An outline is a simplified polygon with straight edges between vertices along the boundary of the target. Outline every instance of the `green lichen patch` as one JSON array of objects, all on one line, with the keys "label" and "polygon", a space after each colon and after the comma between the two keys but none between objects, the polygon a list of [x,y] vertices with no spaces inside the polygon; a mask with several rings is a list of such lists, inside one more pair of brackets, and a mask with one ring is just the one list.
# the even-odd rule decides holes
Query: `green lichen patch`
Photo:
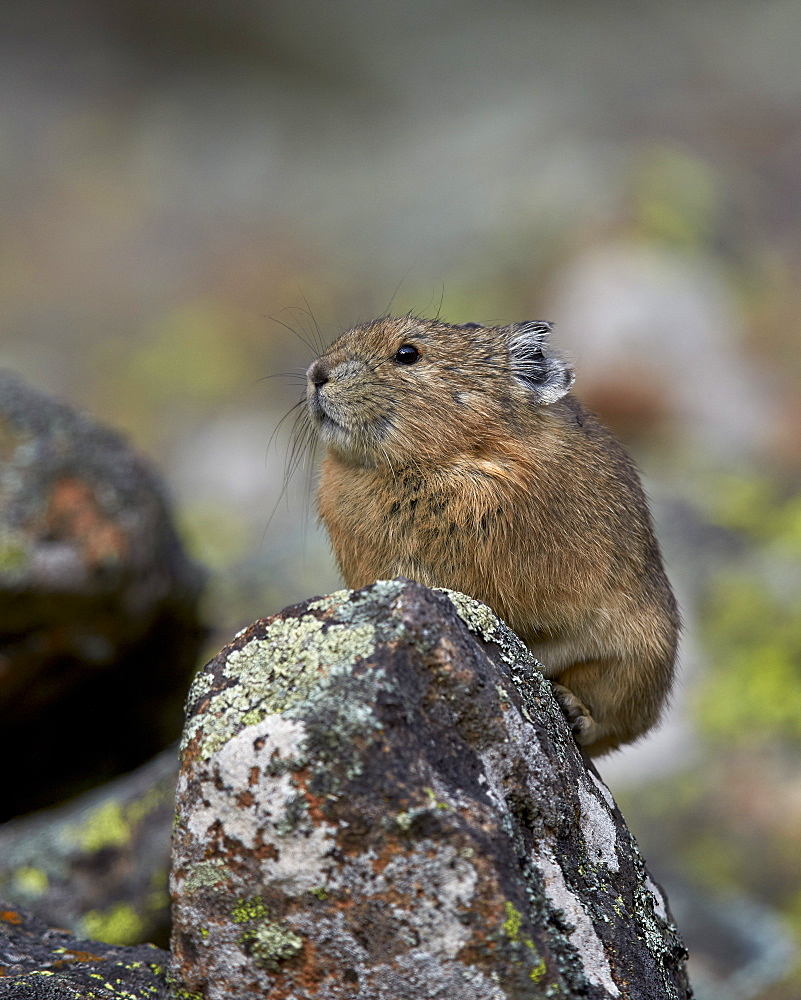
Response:
[{"label": "green lichen patch", "polygon": [[301,952],[303,947],[303,939],[285,927],[275,922],[264,921],[252,931],[246,933],[242,938],[242,943],[247,945],[252,956],[257,965],[272,971],[276,971],[282,962],[293,958]]},{"label": "green lichen patch", "polygon": [[200,670],[195,675],[192,681],[187,697],[186,705],[189,706],[196,704],[204,700],[210,693],[214,686],[214,676],[209,670]]},{"label": "green lichen patch", "polygon": [[302,950],[303,939],[278,922],[270,920],[269,911],[261,897],[252,897],[238,901],[231,912],[231,918],[234,923],[251,925],[240,936],[238,940],[240,945],[246,947],[256,964],[271,970],[276,970],[281,962],[292,958]]},{"label": "green lichen patch", "polygon": [[224,863],[220,858],[202,862],[191,867],[184,882],[183,891],[188,894],[192,894],[202,888],[212,887],[226,880],[228,874]]},{"label": "green lichen patch", "polygon": [[190,695],[190,703],[201,690],[212,700],[207,709],[189,720],[184,732],[183,749],[199,736],[198,759],[207,759],[246,725],[254,725],[268,716],[284,712],[308,697],[320,680],[333,670],[351,664],[355,658],[369,656],[374,646],[376,629],[369,623],[349,625],[323,622],[311,615],[304,615],[298,619],[278,619],[270,625],[264,638],[254,639],[229,653],[222,672],[224,677],[237,682],[214,693],[208,693],[208,682],[197,679]]},{"label": "green lichen patch", "polygon": [[471,631],[489,642],[498,642],[502,636],[503,625],[501,621],[489,607],[481,602],[463,593],[445,588],[436,589],[447,596],[459,616]]},{"label": "green lichen patch", "polygon": [[155,810],[164,804],[169,793],[164,786],[155,786],[147,791],[138,799],[123,803],[112,800],[106,801],[84,814],[80,821],[69,828],[68,834],[77,844],[82,852],[91,854],[109,848],[123,848],[132,841],[137,827]]},{"label": "green lichen patch", "polygon": [[310,602],[306,606],[309,611],[317,611],[326,612],[346,602],[353,592],[345,588]]},{"label": "green lichen patch", "polygon": [[31,897],[40,896],[49,889],[49,878],[47,872],[43,869],[30,866],[18,868],[13,874],[13,885],[15,891]]},{"label": "green lichen patch", "polygon": [[458,615],[470,631],[485,641],[494,643],[498,648],[502,660],[509,666],[514,666],[522,662],[529,662],[537,666],[537,662],[514,632],[485,604],[460,592],[441,588],[435,589],[447,596]]},{"label": "green lichen patch", "polygon": [[92,940],[121,945],[133,944],[141,940],[145,927],[143,919],[130,904],[120,902],[105,910],[93,910],[84,914],[81,924],[83,933]]},{"label": "green lichen patch", "polygon": [[122,807],[117,801],[107,801],[89,813],[78,826],[74,828],[73,834],[81,849],[89,854],[108,847],[122,847],[132,839],[132,829],[130,823],[126,818]]}]

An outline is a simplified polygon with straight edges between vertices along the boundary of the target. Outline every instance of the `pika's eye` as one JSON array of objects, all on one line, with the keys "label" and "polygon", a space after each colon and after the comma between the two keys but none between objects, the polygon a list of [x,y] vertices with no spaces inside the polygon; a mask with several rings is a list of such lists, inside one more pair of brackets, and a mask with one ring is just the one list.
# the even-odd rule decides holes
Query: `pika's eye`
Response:
[{"label": "pika's eye", "polygon": [[403,344],[398,350],[394,356],[393,360],[399,364],[408,365],[414,364],[421,356],[419,350],[411,344]]}]

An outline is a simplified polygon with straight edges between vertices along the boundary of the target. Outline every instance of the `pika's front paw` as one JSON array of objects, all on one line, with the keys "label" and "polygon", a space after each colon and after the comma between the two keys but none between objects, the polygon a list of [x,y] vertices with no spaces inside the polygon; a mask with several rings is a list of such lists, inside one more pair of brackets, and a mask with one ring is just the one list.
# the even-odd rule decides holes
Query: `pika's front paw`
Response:
[{"label": "pika's front paw", "polygon": [[570,727],[576,742],[581,746],[587,746],[595,742],[599,735],[599,727],[593,718],[585,704],[571,691],[566,687],[560,684],[552,682],[553,693]]}]

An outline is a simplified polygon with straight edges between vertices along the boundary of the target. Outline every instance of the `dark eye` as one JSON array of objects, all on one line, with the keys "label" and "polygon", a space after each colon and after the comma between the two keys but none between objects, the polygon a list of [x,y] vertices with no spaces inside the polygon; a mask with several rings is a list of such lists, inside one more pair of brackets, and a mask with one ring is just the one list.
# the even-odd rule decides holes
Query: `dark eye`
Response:
[{"label": "dark eye", "polygon": [[414,364],[421,356],[419,350],[411,344],[405,344],[400,347],[394,356],[393,360],[400,364],[409,365]]}]

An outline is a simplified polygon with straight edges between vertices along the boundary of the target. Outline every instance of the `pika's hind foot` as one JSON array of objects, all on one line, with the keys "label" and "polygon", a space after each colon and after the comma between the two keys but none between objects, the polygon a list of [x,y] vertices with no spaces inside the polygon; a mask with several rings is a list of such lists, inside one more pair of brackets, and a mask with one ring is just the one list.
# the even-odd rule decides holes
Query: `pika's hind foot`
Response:
[{"label": "pika's hind foot", "polygon": [[593,718],[585,704],[571,691],[567,687],[555,682],[551,682],[554,695],[570,727],[572,733],[579,746],[587,746],[595,742],[600,737],[600,727]]}]

